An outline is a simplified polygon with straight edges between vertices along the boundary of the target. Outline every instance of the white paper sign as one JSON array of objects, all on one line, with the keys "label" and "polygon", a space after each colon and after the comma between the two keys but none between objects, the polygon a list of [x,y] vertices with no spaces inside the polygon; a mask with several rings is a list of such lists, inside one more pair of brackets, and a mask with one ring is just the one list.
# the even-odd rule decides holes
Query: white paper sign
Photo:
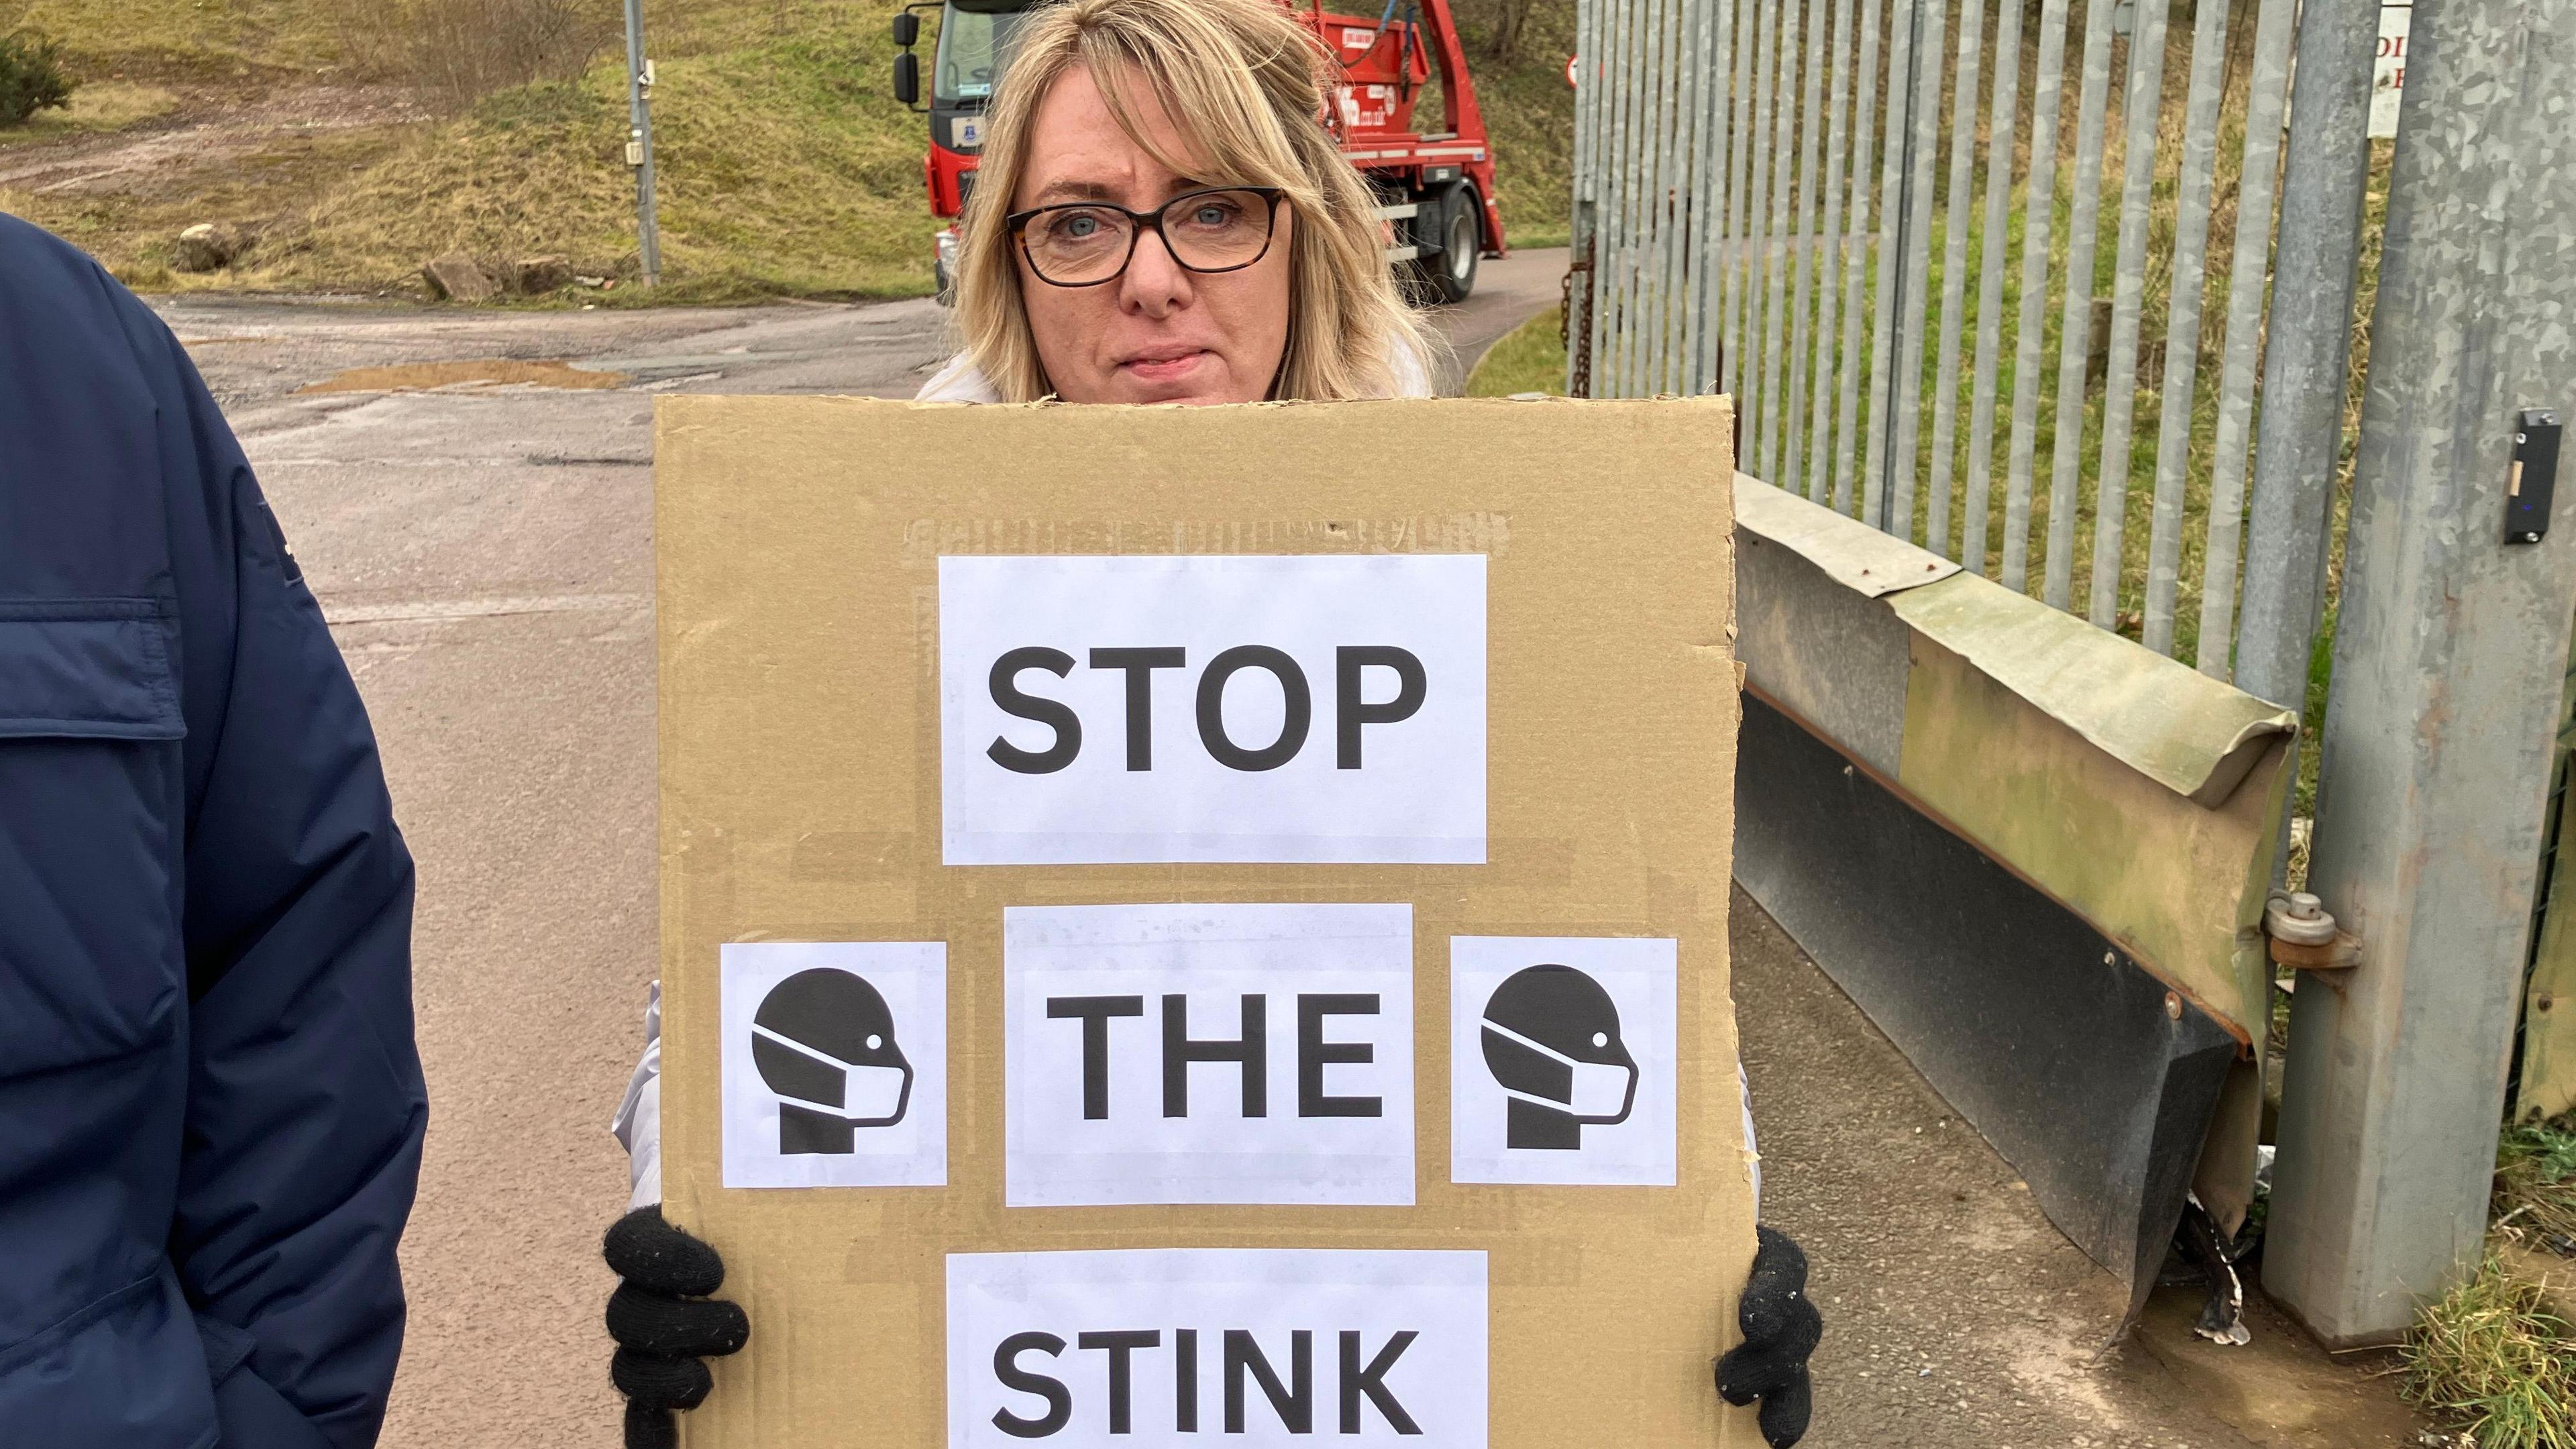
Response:
[{"label": "white paper sign", "polygon": [[732,1188],[942,1186],[946,1183],[945,943],[757,943],[726,943],[720,952],[722,1162],[724,1185]]},{"label": "white paper sign", "polygon": [[2397,135],[2411,26],[2412,0],[2382,1],[2375,58],[2373,86],[2367,133],[2371,138],[2392,138]]},{"label": "white paper sign", "polygon": [[1677,943],[1672,939],[1452,937],[1452,1181],[1463,1183],[1673,1186],[1677,1176]]},{"label": "white paper sign", "polygon": [[1007,1206],[1246,1203],[1411,1205],[1415,1200],[1412,913],[1409,905],[1306,904],[1158,905],[1006,909],[1004,921]]},{"label": "white paper sign", "polygon": [[948,1418],[951,1449],[998,1449],[1038,1442],[1065,1449],[1169,1449],[1213,1443],[1280,1449],[1319,1443],[1481,1449],[1487,1444],[1487,1266],[1483,1251],[1190,1250],[951,1255],[947,1260]]},{"label": "white paper sign", "polygon": [[1486,856],[1486,560],[1481,554],[1269,557],[945,557],[940,560],[941,750],[945,863],[953,865],[1178,862],[1484,863]]}]

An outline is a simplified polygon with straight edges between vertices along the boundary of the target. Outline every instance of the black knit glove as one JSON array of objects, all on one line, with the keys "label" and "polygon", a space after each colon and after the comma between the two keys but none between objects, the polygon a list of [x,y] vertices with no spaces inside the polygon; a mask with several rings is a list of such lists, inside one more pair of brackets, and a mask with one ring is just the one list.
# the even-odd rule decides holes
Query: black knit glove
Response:
[{"label": "black knit glove", "polygon": [[1805,1293],[1808,1267],[1804,1252],[1786,1235],[1768,1227],[1757,1227],[1759,1248],[1737,1311],[1744,1342],[1714,1362],[1716,1391],[1729,1403],[1740,1406],[1761,1400],[1757,1421],[1767,1443],[1774,1449],[1786,1449],[1800,1440],[1809,1425],[1812,1405],[1808,1361],[1822,1334],[1822,1317]]},{"label": "black knit glove", "polygon": [[629,1398],[625,1418],[625,1449],[673,1449],[678,1439],[672,1411],[696,1408],[713,1386],[702,1357],[734,1354],[748,1340],[748,1318],[738,1304],[710,1299],[725,1277],[721,1258],[710,1245],[668,1224],[657,1204],[630,1212],[607,1231],[602,1248],[608,1265],[623,1281],[606,1304],[606,1327],[618,1346],[610,1366],[612,1382]]}]

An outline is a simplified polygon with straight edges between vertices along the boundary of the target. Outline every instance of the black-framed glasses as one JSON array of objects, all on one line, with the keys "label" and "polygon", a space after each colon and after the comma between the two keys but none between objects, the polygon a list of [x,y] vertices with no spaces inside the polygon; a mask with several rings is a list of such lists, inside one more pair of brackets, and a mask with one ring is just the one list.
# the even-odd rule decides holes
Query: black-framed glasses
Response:
[{"label": "black-framed glasses", "polygon": [[1138,212],[1105,202],[1062,203],[1009,214],[1004,221],[1039,279],[1063,288],[1098,285],[1119,278],[1130,262],[1141,232],[1155,230],[1178,265],[1198,273],[1223,273],[1248,267],[1264,258],[1273,237],[1276,211],[1285,193],[1281,188],[1249,186],[1205,189],[1176,196],[1151,212]]}]

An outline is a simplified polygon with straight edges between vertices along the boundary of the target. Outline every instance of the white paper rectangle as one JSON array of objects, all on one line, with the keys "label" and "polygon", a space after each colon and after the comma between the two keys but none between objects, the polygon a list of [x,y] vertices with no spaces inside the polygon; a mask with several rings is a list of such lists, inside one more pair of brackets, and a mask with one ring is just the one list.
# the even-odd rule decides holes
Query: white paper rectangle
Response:
[{"label": "white paper rectangle", "polygon": [[[1322,904],[1152,905],[1006,909],[1004,919],[1007,1206],[1216,1203],[1409,1205],[1415,1201],[1412,914],[1410,905]],[[1246,1041],[1246,1021],[1257,1023],[1262,1049],[1257,1073],[1216,1046],[1170,1052],[1170,998],[1180,997],[1182,1038],[1204,1044]]]},{"label": "white paper rectangle", "polygon": [[946,1182],[945,944],[940,942],[726,943],[720,953],[722,1161],[725,1186],[738,1188],[944,1186]]},{"label": "white paper rectangle", "polygon": [[2392,138],[2397,135],[2411,26],[2411,0],[2394,3],[2383,0],[2380,12],[2372,95],[2367,132],[2370,138]]},{"label": "white paper rectangle", "polygon": [[1460,1183],[1673,1186],[1677,1178],[1677,943],[1674,939],[1457,937],[1452,940],[1452,1181]]},{"label": "white paper rectangle", "polygon": [[[952,1255],[947,1259],[948,1441],[952,1449],[998,1449],[1040,1441],[1059,1449],[1170,1449],[1212,1443],[1279,1449],[1316,1443],[1480,1449],[1487,1444],[1487,1263],[1482,1251],[1250,1250],[1181,1249]],[[1302,1343],[1306,1374],[1296,1373]]]},{"label": "white paper rectangle", "polygon": [[941,751],[944,862],[951,865],[1206,862],[1484,863],[1486,856],[1486,558],[1481,555],[950,557],[940,559]]}]

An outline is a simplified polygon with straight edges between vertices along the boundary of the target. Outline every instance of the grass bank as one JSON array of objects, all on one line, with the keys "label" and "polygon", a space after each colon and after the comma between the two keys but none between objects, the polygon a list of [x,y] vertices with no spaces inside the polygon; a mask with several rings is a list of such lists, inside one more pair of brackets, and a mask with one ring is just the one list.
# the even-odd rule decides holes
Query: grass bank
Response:
[{"label": "grass bank", "polygon": [[[621,57],[603,52],[562,78],[509,87],[462,105],[393,67],[364,29],[381,10],[347,0],[0,0],[0,30],[28,23],[60,37],[83,88],[72,107],[0,138],[0,207],[69,237],[139,289],[285,291],[419,296],[421,262],[457,249],[491,258],[560,253],[582,274],[629,279],[639,273]],[[927,293],[932,224],[921,192],[922,118],[891,100],[889,23],[899,0],[703,0],[647,7],[658,77],[654,108],[664,287],[583,294],[595,302],[719,302],[775,297],[857,298]],[[1484,31],[1472,7],[1462,20],[1500,168],[1501,202],[1516,246],[1562,244],[1570,152],[1570,95],[1560,73],[1573,26],[1573,0],[1542,0],[1516,64],[1483,61]],[[234,268],[201,276],[173,268],[176,234],[208,220],[247,226],[257,239]],[[154,155],[105,153],[158,136],[172,142]]]},{"label": "grass bank", "polygon": [[[881,26],[852,18],[831,32],[656,62],[655,136],[665,301],[728,301],[770,296],[851,297],[918,294],[930,288],[929,237],[934,228],[918,194],[921,145],[906,114],[876,93],[877,75],[892,64]],[[563,253],[579,272],[626,277],[637,274],[632,174],[622,161],[627,119],[621,66],[600,64],[577,82],[525,86],[487,98],[458,120],[422,131],[353,176],[276,252],[263,281],[302,289],[377,288],[402,284],[422,259],[451,249],[492,256]]]},{"label": "grass bank", "polygon": [[[170,125],[183,108],[205,116],[210,90],[281,107],[275,135],[250,134],[219,105],[206,120],[206,155],[124,185],[80,185],[0,193],[0,205],[70,237],[138,288],[414,293],[422,261],[457,249],[493,258],[548,253],[569,257],[576,273],[631,278],[639,272],[621,61],[603,54],[573,78],[509,87],[458,110],[356,124],[301,124],[281,95],[399,93],[402,77],[344,69],[330,2],[174,6],[151,0],[126,39],[103,49],[99,38],[115,32],[95,5],[46,0],[34,18],[67,37],[93,88],[80,99],[141,89],[170,101],[123,100],[136,133]],[[917,294],[929,289],[928,237],[933,228],[920,196],[920,120],[888,99],[890,0],[790,6],[737,1],[697,7],[657,36],[656,141],[665,282],[653,301],[721,301],[773,296],[850,297]],[[243,223],[259,238],[236,268],[197,278],[172,269],[176,233],[199,220]],[[76,107],[54,129],[117,127]]]}]

